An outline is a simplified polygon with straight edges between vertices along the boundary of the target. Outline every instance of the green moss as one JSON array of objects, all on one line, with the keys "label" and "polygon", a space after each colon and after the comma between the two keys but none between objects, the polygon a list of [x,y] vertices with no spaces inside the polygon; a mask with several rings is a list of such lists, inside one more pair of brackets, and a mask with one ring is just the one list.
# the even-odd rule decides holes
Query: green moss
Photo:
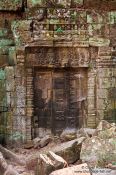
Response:
[{"label": "green moss", "polygon": [[4,11],[5,10],[10,11],[10,10],[14,11],[18,10],[22,8],[22,0],[7,0],[3,1],[5,0],[0,0],[0,10]]},{"label": "green moss", "polygon": [[6,79],[5,78],[5,74],[4,70],[0,69],[0,80]]},{"label": "green moss", "polygon": [[14,41],[11,39],[1,39],[0,42],[0,47],[9,46],[13,46],[14,45]]},{"label": "green moss", "polygon": [[1,45],[0,50],[0,55],[8,55],[9,49],[9,47],[8,46],[4,46],[2,47]]},{"label": "green moss", "polygon": [[0,29],[0,37],[4,37],[8,35],[8,33],[7,29]]},{"label": "green moss", "polygon": [[41,7],[44,5],[44,0],[27,0],[27,5],[29,8],[38,6]]}]

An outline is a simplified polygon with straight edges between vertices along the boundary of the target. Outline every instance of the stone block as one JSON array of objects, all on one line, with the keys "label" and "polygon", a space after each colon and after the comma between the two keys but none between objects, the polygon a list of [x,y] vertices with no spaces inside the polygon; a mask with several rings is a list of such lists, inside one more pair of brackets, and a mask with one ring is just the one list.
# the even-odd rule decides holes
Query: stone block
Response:
[{"label": "stone block", "polygon": [[113,25],[110,25],[110,34],[111,46],[114,47],[116,46],[116,31],[115,33],[116,29],[116,25],[115,24],[111,24]]},{"label": "stone block", "polygon": [[29,20],[23,20],[21,21],[13,21],[11,26],[15,41],[16,45],[21,45],[25,43],[31,42],[32,41],[31,32],[31,22],[33,21]]},{"label": "stone block", "polygon": [[98,54],[100,56],[111,56],[112,51],[112,47],[99,47]]},{"label": "stone block", "polygon": [[71,3],[71,0],[64,0],[60,1],[62,0],[59,1],[55,0],[56,6],[57,7],[62,7],[63,8],[70,7]]},{"label": "stone block", "polygon": [[93,0],[85,0],[84,2],[84,6],[85,8],[94,9],[110,10],[116,10],[116,1],[114,0],[95,0],[97,1]]},{"label": "stone block", "polygon": [[78,23],[82,24],[86,24],[87,22],[87,12],[85,11],[80,11],[78,12],[77,10],[76,23],[77,21],[77,25]]},{"label": "stone block", "polygon": [[104,99],[99,99],[99,102],[97,104],[97,108],[100,110],[105,109],[106,106],[104,102]]},{"label": "stone block", "polygon": [[[112,79],[111,81],[109,76],[109,78],[104,77],[106,78],[100,78],[99,76],[98,87],[99,89],[103,89],[104,87],[104,90],[110,87],[111,83]],[[107,76],[107,75],[106,74],[106,76]]]},{"label": "stone block", "polygon": [[85,137],[80,137],[79,139],[71,140],[72,141],[65,142],[53,148],[52,151],[62,157],[68,162],[66,163],[73,163],[78,160],[80,159],[80,152],[82,143],[85,139]]},{"label": "stone block", "polygon": [[88,96],[94,96],[94,88],[90,88],[92,89],[88,89]]},{"label": "stone block", "polygon": [[[91,11],[87,11],[87,23],[90,24],[110,24],[111,18],[111,12],[107,12],[103,11],[102,13]],[[113,13],[112,15],[114,15]]]},{"label": "stone block", "polygon": [[12,32],[13,30],[16,31],[14,30],[19,31],[29,31],[30,29],[32,20],[22,20],[20,21],[16,20],[18,21],[13,21],[12,24]]},{"label": "stone block", "polygon": [[0,55],[0,66],[2,66],[6,65],[7,67],[8,63],[8,55]]},{"label": "stone block", "polygon": [[9,58],[8,62],[10,66],[12,66],[16,65],[16,48],[14,47],[10,47],[9,50]]},{"label": "stone block", "polygon": [[109,36],[110,30],[110,26],[106,24],[89,24],[88,27],[88,35],[91,37],[92,36],[96,37],[94,36],[100,37],[104,37],[108,38]]},{"label": "stone block", "polygon": [[10,46],[14,45],[14,41],[11,39],[1,39],[0,42],[0,47],[9,46]]},{"label": "stone block", "polygon": [[95,37],[91,38],[90,36],[89,41],[90,46],[99,47],[105,46],[109,46],[110,42],[110,40],[105,38],[99,38]]},{"label": "stone block", "polygon": [[81,41],[83,40],[74,40],[73,42],[73,46],[76,47],[82,47],[80,48],[85,47],[83,48],[88,47],[89,47],[89,41],[87,40],[83,41],[85,40]]},{"label": "stone block", "polygon": [[5,29],[1,28],[3,29],[0,29],[0,37],[6,37],[8,34],[8,30],[4,28]]},{"label": "stone block", "polygon": [[25,116],[26,112],[25,108],[17,108],[13,111],[14,113],[14,115],[19,116]]},{"label": "stone block", "polygon": [[27,116],[32,116],[33,114],[33,109],[31,108],[27,108]]},{"label": "stone block", "polygon": [[11,102],[11,93],[10,92],[6,92],[7,100],[7,105],[10,106]]},{"label": "stone block", "polygon": [[10,92],[10,91],[14,91],[14,68],[12,67],[7,67],[5,68],[6,80],[7,80],[6,83],[6,90]]},{"label": "stone block", "polygon": [[72,0],[71,7],[82,7],[84,2],[84,0]]},{"label": "stone block", "polygon": [[94,103],[94,97],[88,97],[87,99],[87,103],[90,104]]},{"label": "stone block", "polygon": [[0,50],[0,55],[8,55],[9,51],[9,47],[7,46],[2,47],[1,45]]},{"label": "stone block", "polygon": [[21,0],[0,0],[0,11],[14,11],[21,10],[23,3],[23,1]]},{"label": "stone block", "polygon": [[4,20],[3,15],[0,16],[1,17],[0,20],[0,28],[3,29],[5,28],[5,18]]},{"label": "stone block", "polygon": [[89,79],[88,77],[88,86],[89,84],[92,88],[93,87],[95,82],[95,78],[94,77],[90,77]]},{"label": "stone block", "polygon": [[16,68],[14,68],[15,74],[15,78],[20,78],[25,77],[26,74],[25,73],[24,66],[19,66]]},{"label": "stone block", "polygon": [[97,89],[97,94],[98,98],[102,97],[100,98],[104,97],[102,98],[107,98],[108,94],[108,90],[104,88],[105,89],[101,88],[103,89]]},{"label": "stone block", "polygon": [[7,81],[9,78],[14,78],[14,68],[9,66],[10,67],[6,67],[5,69],[6,77]]},{"label": "stone block", "polygon": [[101,79],[101,82],[103,78],[107,78],[110,77],[111,73],[113,70],[111,68],[111,70],[108,68],[100,68],[98,74]]},{"label": "stone block", "polygon": [[[13,119],[13,115],[12,111],[8,111],[10,112],[6,112],[7,124],[7,134],[10,134],[12,133],[12,129]],[[10,135],[8,135],[8,136],[9,136]]]},{"label": "stone block", "polygon": [[17,107],[21,108],[25,107],[25,102],[26,104],[25,99],[25,87],[21,86],[17,86],[16,88],[17,100],[17,104],[16,102],[17,106]]},{"label": "stone block", "polygon": [[20,40],[23,45],[24,43],[24,45],[32,42],[33,40],[33,36],[32,38],[31,32],[27,31],[23,32],[20,32],[19,35]]},{"label": "stone block", "polygon": [[42,8],[34,7],[32,8],[30,8],[26,9],[25,16],[26,14],[26,19],[31,20],[31,19],[40,20],[44,18],[45,12],[45,8],[40,7]]},{"label": "stone block", "polygon": [[45,5],[43,0],[27,0],[27,6],[28,8],[37,7],[35,6],[40,7],[44,7]]},{"label": "stone block", "polygon": [[95,137],[89,138],[87,139],[83,142],[80,156],[82,161],[88,163],[90,167],[96,167],[94,166],[102,167],[106,166],[106,164],[113,162],[115,162],[116,158],[115,157],[115,138],[112,137],[112,139],[106,140],[107,139],[102,139],[99,137],[93,136]]},{"label": "stone block", "polygon": [[27,4],[28,8],[37,7],[51,7],[49,8],[54,7],[62,7],[60,8],[70,7],[71,3],[71,0],[64,0],[60,1],[54,0],[56,1],[50,0],[49,1],[47,0],[43,1],[45,0],[27,0]]}]

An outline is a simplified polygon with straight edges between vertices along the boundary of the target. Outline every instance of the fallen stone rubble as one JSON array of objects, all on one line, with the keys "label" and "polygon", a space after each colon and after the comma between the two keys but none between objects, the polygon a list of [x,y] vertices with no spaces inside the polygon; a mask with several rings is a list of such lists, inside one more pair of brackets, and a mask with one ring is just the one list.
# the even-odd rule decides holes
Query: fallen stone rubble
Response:
[{"label": "fallen stone rubble", "polygon": [[[111,124],[104,120],[102,120],[99,124],[96,129],[84,128],[82,128],[76,132],[72,129],[66,128],[66,129],[61,135],[60,140],[61,138],[61,143],[58,145],[52,148],[52,151],[56,154],[54,155],[58,155],[66,161],[69,166],[71,165],[71,167],[63,168],[60,170],[55,171],[50,175],[57,175],[57,173],[65,175],[65,174],[68,175],[67,171],[74,174],[73,169],[77,168],[74,166],[80,166],[84,164],[76,165],[72,165],[78,162],[87,163],[90,169],[93,169],[97,167],[98,169],[99,174],[103,172],[103,171],[107,173],[108,173],[108,168],[112,169],[112,173],[110,174],[114,173],[115,169],[116,169],[114,164],[116,163],[116,126],[115,124]],[[90,174],[94,174],[96,173],[96,169],[93,171],[87,172]],[[46,168],[45,167],[48,168],[48,166],[46,167],[44,162],[44,169]],[[48,174],[44,172],[42,175],[46,175]],[[53,171],[55,169],[54,168],[49,164],[52,168]],[[37,172],[37,175],[41,174],[40,173]],[[49,157],[47,153],[45,157],[48,156]],[[103,168],[106,168],[106,170],[103,170]],[[38,164],[39,168],[40,164]],[[82,171],[81,174],[82,175]]]},{"label": "fallen stone rubble", "polygon": [[[81,128],[81,129],[77,131],[67,128],[61,135],[58,140],[58,143],[51,145],[55,141],[53,137],[47,135],[43,138],[36,138],[31,142],[24,146],[28,148],[23,150],[28,150],[28,154],[26,157],[25,155],[21,156],[5,148],[0,145],[0,175],[97,175],[112,175],[116,174],[116,124],[111,124],[104,120],[102,120],[99,124],[96,129],[85,128]],[[14,166],[11,162],[16,162]],[[31,150],[34,152],[31,154]]]}]

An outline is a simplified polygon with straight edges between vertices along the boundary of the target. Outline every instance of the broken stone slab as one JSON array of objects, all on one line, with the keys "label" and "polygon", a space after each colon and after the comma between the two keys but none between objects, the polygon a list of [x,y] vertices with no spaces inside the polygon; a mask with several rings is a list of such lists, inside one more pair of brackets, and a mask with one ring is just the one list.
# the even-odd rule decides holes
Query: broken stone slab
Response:
[{"label": "broken stone slab", "polygon": [[89,138],[84,141],[82,145],[80,156],[80,160],[81,158],[82,162],[86,162],[90,163],[95,166],[96,165],[98,160],[98,156],[97,151],[101,149],[102,148],[102,144],[103,144],[101,139],[97,137],[91,137],[93,138]]},{"label": "broken stone slab", "polygon": [[97,136],[103,139],[108,139],[116,136],[116,125],[112,123],[110,123],[104,120],[102,120],[98,125],[93,135],[96,136]]},{"label": "broken stone slab", "polygon": [[48,155],[54,163],[55,170],[56,169],[60,169],[65,167],[68,166],[67,162],[61,157],[51,151],[49,151]]},{"label": "broken stone slab", "polygon": [[51,136],[47,135],[45,137],[41,139],[38,146],[41,148],[42,148],[49,144],[52,140]]},{"label": "broken stone slab", "polygon": [[26,149],[30,149],[34,147],[34,145],[32,141],[28,141],[25,145],[24,143],[24,148]]},{"label": "broken stone slab", "polygon": [[5,170],[6,171],[8,167],[8,165],[6,161],[3,156],[3,155],[0,151],[0,172],[4,174]]},{"label": "broken stone slab", "polygon": [[36,175],[48,175],[53,171],[64,168],[67,164],[67,162],[61,157],[57,155],[51,151],[49,151],[48,155],[44,154],[40,154],[38,162],[36,171]]},{"label": "broken stone slab", "polygon": [[112,124],[108,122],[105,120],[101,120],[96,129],[97,131],[102,130],[108,129],[112,127]]},{"label": "broken stone slab", "polygon": [[87,132],[85,132],[84,128],[82,128],[78,130],[77,133],[77,138],[84,137],[88,138],[89,136]]},{"label": "broken stone slab", "polygon": [[116,127],[114,127],[116,126],[112,127],[108,129],[102,131],[98,131],[97,136],[103,139],[109,139],[115,137],[116,137]]},{"label": "broken stone slab", "polygon": [[53,148],[52,151],[65,159],[68,164],[73,163],[80,159],[80,154],[82,143],[86,138],[85,137],[81,137],[81,138],[66,142],[63,143]]},{"label": "broken stone slab", "polygon": [[89,128],[84,128],[84,131],[89,135],[87,136],[92,137],[94,135],[95,131],[95,129]]},{"label": "broken stone slab", "polygon": [[38,136],[37,138],[33,139],[34,148],[38,148],[41,140]]},{"label": "broken stone slab", "polygon": [[82,137],[92,137],[94,134],[96,130],[95,129],[87,128],[81,128],[81,129],[77,131],[77,138]]},{"label": "broken stone slab", "polygon": [[76,129],[70,128],[66,128],[62,133],[60,136],[61,141],[69,141],[73,140],[77,138],[76,131]]},{"label": "broken stone slab", "polygon": [[28,170],[35,170],[35,168],[36,168],[39,156],[39,153],[37,153],[32,155],[31,155],[27,157],[26,162],[26,166]]},{"label": "broken stone slab", "polygon": [[80,154],[80,158],[82,161],[83,162],[87,162],[90,166],[91,167],[99,166],[100,167],[104,167],[109,163],[115,162],[116,160],[116,138],[113,138],[108,140],[104,140],[96,136],[89,138],[87,138],[82,144],[81,152]]},{"label": "broken stone slab", "polygon": [[38,162],[36,171],[36,175],[49,175],[53,170],[54,172],[54,165],[50,158],[45,154],[40,154]]},{"label": "broken stone slab", "polygon": [[91,175],[91,173],[87,164],[85,163],[83,164],[82,164],[70,167],[58,170],[55,171],[50,174],[51,175]]},{"label": "broken stone slab", "polygon": [[12,165],[9,165],[7,169],[4,174],[5,175],[20,175],[19,172],[16,171]]}]

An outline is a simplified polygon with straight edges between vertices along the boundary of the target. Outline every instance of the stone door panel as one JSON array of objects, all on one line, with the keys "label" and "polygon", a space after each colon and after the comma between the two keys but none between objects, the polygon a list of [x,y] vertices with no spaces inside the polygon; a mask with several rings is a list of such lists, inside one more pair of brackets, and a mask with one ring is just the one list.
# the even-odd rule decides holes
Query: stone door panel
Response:
[{"label": "stone door panel", "polygon": [[46,71],[37,69],[36,71],[35,69],[34,82],[34,102],[35,110],[34,116],[36,116],[37,120],[36,127],[41,128],[45,130],[51,130],[52,133],[56,135],[61,133],[66,127],[73,128],[78,128],[80,124],[79,122],[81,117],[81,113],[79,108],[80,106],[80,102],[83,97],[86,93],[84,88],[85,78],[83,75],[83,73],[79,73],[79,71],[67,70],[62,69],[50,70]]}]

